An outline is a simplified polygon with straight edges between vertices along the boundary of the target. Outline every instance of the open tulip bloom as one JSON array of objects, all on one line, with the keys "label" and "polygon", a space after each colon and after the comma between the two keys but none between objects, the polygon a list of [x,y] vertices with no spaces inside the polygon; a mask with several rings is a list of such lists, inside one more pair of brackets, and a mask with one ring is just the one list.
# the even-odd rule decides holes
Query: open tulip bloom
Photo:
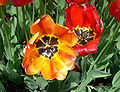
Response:
[{"label": "open tulip bloom", "polygon": [[66,21],[67,27],[75,33],[78,38],[78,42],[77,43],[74,47],[78,52],[80,56],[86,57],[90,54],[88,53],[96,53],[97,51],[99,40],[104,28],[104,25],[102,21],[98,15],[95,7],[87,3],[83,4],[82,4],[71,2],[67,8],[65,10],[66,17]]},{"label": "open tulip bloom", "polygon": [[[34,0],[9,0],[17,7],[18,7],[26,5],[33,1]],[[5,5],[7,1],[8,0],[0,0],[0,6],[3,5]]]},{"label": "open tulip bloom", "polygon": [[30,75],[32,75],[38,73],[40,70],[42,75],[46,80],[54,79],[63,80],[64,80],[69,70],[73,69],[75,65],[76,55],[76,51],[71,47],[75,45],[78,39],[76,35],[73,32],[72,34],[68,28],[67,28],[54,23],[53,19],[48,15],[45,15],[40,18],[42,19],[39,19],[31,26],[30,31],[34,36],[29,40],[27,45],[25,47],[23,53],[24,51],[25,55],[22,64],[23,68],[25,68],[26,73]]},{"label": "open tulip bloom", "polygon": [[[110,15],[116,18],[118,22],[119,20],[120,22],[120,0],[114,0],[109,10]],[[110,1],[107,7],[108,8],[109,7],[111,2]]]}]

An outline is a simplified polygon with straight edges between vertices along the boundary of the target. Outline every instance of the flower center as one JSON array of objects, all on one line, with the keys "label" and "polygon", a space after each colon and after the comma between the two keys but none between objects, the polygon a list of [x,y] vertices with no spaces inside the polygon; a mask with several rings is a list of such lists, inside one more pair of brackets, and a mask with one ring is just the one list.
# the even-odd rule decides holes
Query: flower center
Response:
[{"label": "flower center", "polygon": [[40,39],[34,44],[36,44],[36,48],[39,48],[38,51],[39,54],[46,57],[47,58],[51,59],[52,55],[53,57],[54,55],[58,50],[58,44],[59,46],[58,38],[57,38],[53,36],[48,36],[44,35],[46,36],[42,37],[42,39]]},{"label": "flower center", "polygon": [[74,33],[77,35],[79,40],[78,39],[78,44],[82,45],[83,46],[94,39],[96,34],[94,31],[95,30],[90,29],[85,27],[81,28],[77,26],[77,27],[73,29]]}]

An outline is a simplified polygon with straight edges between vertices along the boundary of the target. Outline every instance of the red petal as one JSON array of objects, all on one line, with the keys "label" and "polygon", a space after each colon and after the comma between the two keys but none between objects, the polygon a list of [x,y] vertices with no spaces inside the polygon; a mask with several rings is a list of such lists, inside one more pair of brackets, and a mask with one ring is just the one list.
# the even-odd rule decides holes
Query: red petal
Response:
[{"label": "red petal", "polygon": [[[120,0],[115,0],[112,4],[109,10],[110,15],[116,18],[118,22],[119,20],[120,22]],[[109,7],[109,6],[111,2],[110,2],[107,7],[108,9]]]},{"label": "red petal", "polygon": [[72,71],[79,72],[80,72],[80,69],[76,64],[75,67]]},{"label": "red petal", "polygon": [[18,7],[26,5],[33,1],[34,0],[10,0],[14,5]]},{"label": "red petal", "polygon": [[0,0],[0,6],[5,5],[7,1],[8,0]]},{"label": "red petal", "polygon": [[95,7],[87,3],[85,4],[78,4],[80,5],[73,3],[71,3],[65,10],[66,18],[66,22],[68,27],[72,30],[74,26],[76,29],[76,26],[78,26],[82,28],[83,27],[89,27],[93,29],[100,29],[96,31],[97,34],[97,31],[101,31],[100,28],[100,26],[96,26],[96,25],[100,25],[100,19],[98,15]]},{"label": "red petal", "polygon": [[74,46],[74,50],[75,48],[78,52],[80,56],[86,57],[90,54],[88,53],[96,53],[97,51],[99,40],[99,38],[96,39],[89,42],[84,46],[81,46],[77,44]]},{"label": "red petal", "polygon": [[80,4],[86,3],[88,0],[65,0],[66,2],[66,3],[70,4],[72,2]]}]

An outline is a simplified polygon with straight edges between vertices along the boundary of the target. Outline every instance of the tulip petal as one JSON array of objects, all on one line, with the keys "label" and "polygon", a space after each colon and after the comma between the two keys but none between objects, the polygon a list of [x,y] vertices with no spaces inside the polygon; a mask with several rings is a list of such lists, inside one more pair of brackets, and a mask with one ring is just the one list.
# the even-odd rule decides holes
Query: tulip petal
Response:
[{"label": "tulip petal", "polygon": [[40,37],[41,36],[45,34],[48,35],[49,35],[53,33],[53,29],[55,25],[54,21],[53,20],[50,16],[46,14],[47,15],[42,16],[41,18],[36,21],[35,22],[31,27],[30,30],[31,34],[35,34],[35,33],[39,32]]},{"label": "tulip petal", "polygon": [[7,1],[8,0],[0,0],[0,6],[5,5]]},{"label": "tulip petal", "polygon": [[15,6],[20,7],[28,4],[34,0],[10,0]]},{"label": "tulip petal", "polygon": [[66,2],[66,3],[70,4],[72,2],[79,4],[83,4],[87,2],[89,0],[65,0]]},{"label": "tulip petal", "polygon": [[68,28],[61,26],[57,24],[56,23],[55,27],[54,31],[55,29],[54,35],[59,38],[59,41],[63,44],[64,43],[65,45],[65,43],[71,46],[74,46],[77,42],[78,39],[76,35],[69,30]]}]

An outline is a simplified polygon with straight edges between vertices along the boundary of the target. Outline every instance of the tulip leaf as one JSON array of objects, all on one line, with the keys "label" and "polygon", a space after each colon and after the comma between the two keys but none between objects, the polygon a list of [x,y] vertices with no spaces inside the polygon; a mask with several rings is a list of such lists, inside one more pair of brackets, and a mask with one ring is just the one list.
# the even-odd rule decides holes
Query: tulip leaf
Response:
[{"label": "tulip leaf", "polygon": [[59,17],[59,24],[62,25],[63,25],[64,21],[64,16],[63,15]]},{"label": "tulip leaf", "polygon": [[0,92],[7,92],[2,83],[0,81]]},{"label": "tulip leaf", "polygon": [[40,91],[41,90],[45,89],[45,88],[48,84],[48,82],[42,77],[38,77],[36,78],[36,82],[39,86]]},{"label": "tulip leaf", "polygon": [[93,78],[98,78],[110,76],[112,74],[102,71],[94,70],[90,71],[93,73],[91,73]]},{"label": "tulip leaf", "polygon": [[65,6],[65,0],[60,0],[60,5],[61,11]]},{"label": "tulip leaf", "polygon": [[38,88],[38,84],[32,79],[26,76],[24,79],[24,81],[28,87],[29,89],[36,90]]},{"label": "tulip leaf", "polygon": [[113,87],[120,87],[120,70],[119,70],[114,77],[112,83]]},{"label": "tulip leaf", "polygon": [[48,87],[46,91],[47,92],[58,92],[59,88],[59,86],[60,82],[56,80],[51,81],[48,85]]},{"label": "tulip leaf", "polygon": [[64,85],[58,92],[68,92],[72,89],[78,86],[78,84],[74,82],[72,82],[72,83]]},{"label": "tulip leaf", "polygon": [[22,79],[21,76],[17,73],[15,69],[14,69],[12,70],[11,70],[8,76],[9,80],[17,84],[21,84],[22,83]]},{"label": "tulip leaf", "polygon": [[118,41],[117,43],[117,47],[120,51],[120,41]]}]

